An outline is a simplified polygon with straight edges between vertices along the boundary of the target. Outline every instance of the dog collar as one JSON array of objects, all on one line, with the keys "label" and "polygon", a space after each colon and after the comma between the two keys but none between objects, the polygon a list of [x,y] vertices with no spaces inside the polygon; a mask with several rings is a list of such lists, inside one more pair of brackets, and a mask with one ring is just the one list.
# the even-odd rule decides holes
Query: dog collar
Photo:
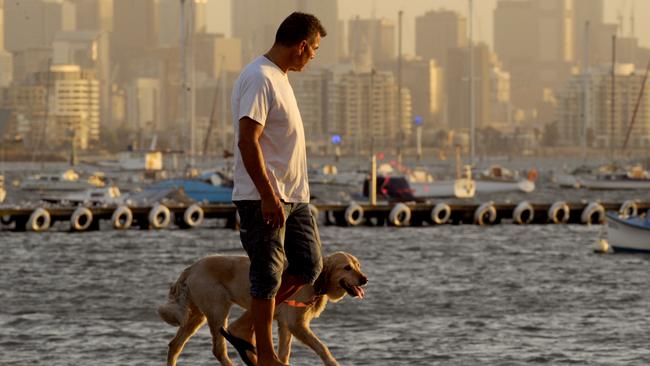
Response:
[{"label": "dog collar", "polygon": [[306,302],[302,302],[295,300],[285,300],[284,303],[292,307],[301,308],[308,307],[314,304],[321,296],[313,296],[310,300]]}]

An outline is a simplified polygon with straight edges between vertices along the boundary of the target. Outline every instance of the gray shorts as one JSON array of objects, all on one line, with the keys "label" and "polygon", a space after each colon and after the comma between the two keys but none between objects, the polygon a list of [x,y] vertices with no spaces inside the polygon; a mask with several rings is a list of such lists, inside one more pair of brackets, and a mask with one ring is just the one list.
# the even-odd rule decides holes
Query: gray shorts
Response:
[{"label": "gray shorts", "polygon": [[261,201],[252,200],[250,201],[234,201],[240,217],[240,236],[242,244],[250,259],[251,263],[250,271],[251,297],[261,299],[270,299],[274,297],[280,286],[282,276],[284,272],[300,279],[307,284],[313,284],[322,269],[321,243],[316,222],[312,215],[307,203],[283,203],[285,214],[285,224],[280,228],[274,228],[264,223],[261,210]]}]

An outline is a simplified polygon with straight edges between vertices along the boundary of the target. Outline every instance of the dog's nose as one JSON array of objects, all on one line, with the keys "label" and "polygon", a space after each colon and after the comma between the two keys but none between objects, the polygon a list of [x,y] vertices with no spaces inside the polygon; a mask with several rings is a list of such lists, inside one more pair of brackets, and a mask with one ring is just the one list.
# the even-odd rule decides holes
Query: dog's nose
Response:
[{"label": "dog's nose", "polygon": [[364,277],[361,277],[360,281],[360,285],[366,285],[368,282],[368,278],[366,276],[362,276]]}]

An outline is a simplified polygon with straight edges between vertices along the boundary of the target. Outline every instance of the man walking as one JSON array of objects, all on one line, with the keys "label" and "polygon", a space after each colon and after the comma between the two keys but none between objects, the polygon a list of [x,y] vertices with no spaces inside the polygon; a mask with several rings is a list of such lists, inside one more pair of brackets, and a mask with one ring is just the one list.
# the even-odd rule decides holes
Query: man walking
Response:
[{"label": "man walking", "polygon": [[[321,245],[316,223],[308,207],[309,195],[304,128],[295,97],[287,75],[288,71],[302,71],[309,61],[314,58],[322,37],[326,36],[326,31],[316,17],[309,14],[294,12],[285,19],[278,28],[274,45],[266,54],[255,59],[243,69],[233,89],[232,108],[236,144],[235,155],[233,199],[240,217],[240,233],[242,244],[251,261],[250,276],[252,303],[250,309],[221,333],[236,349],[247,365],[270,366],[286,365],[276,356],[272,339],[272,322],[276,304],[280,304],[306,284],[313,284],[322,269]],[[257,349],[252,345],[254,331]]]}]

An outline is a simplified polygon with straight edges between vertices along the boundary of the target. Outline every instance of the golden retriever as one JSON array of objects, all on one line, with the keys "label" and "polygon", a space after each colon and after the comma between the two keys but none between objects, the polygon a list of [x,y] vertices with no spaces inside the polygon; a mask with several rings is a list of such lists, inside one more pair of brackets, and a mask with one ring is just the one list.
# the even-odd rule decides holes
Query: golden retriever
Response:
[{"label": "golden retriever", "polygon": [[[212,337],[213,353],[222,366],[234,366],[227,353],[225,340],[220,332],[221,327],[226,327],[230,308],[233,303],[246,309],[250,308],[251,298],[249,291],[249,259],[244,256],[234,256],[212,255],[199,260],[183,271],[176,282],[171,285],[167,303],[157,308],[161,318],[171,325],[179,327],[178,331],[169,344],[167,366],[174,366],[184,346],[191,336],[207,321]],[[278,322],[278,354],[281,361],[289,363],[292,335],[313,350],[322,360],[325,365],[332,366],[339,365],[327,347],[312,331],[309,326],[312,319],[318,317],[325,308],[328,301],[337,302],[347,294],[354,297],[363,298],[365,294],[362,287],[369,281],[365,274],[361,272],[359,261],[353,255],[342,252],[336,252],[324,258],[322,271],[314,285],[303,286],[290,300],[294,305],[283,303],[276,307],[275,318]]]}]

